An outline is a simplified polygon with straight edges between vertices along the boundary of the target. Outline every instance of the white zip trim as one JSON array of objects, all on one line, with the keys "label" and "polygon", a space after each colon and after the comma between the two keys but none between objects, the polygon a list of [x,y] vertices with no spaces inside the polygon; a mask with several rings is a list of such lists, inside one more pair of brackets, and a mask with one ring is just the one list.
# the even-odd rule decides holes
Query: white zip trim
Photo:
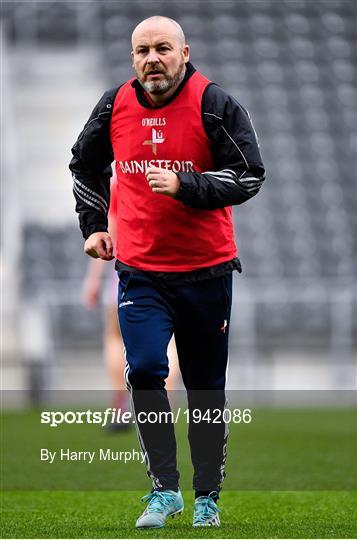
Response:
[{"label": "white zip trim", "polygon": [[224,119],[212,113],[205,112],[202,114],[212,116],[220,120],[222,120]]},{"label": "white zip trim", "polygon": [[249,170],[249,166],[247,161],[243,153],[240,149],[236,142],[234,140],[229,134],[226,129],[225,129],[223,125],[221,127],[226,134],[233,143],[237,149],[240,153],[244,161],[247,168],[246,170]]},{"label": "white zip trim", "polygon": [[110,114],[111,114],[111,111],[106,111],[98,114],[98,116],[89,121],[87,125],[83,130],[80,136],[81,139],[82,137],[88,128],[91,123],[97,120],[98,120],[101,115]]}]

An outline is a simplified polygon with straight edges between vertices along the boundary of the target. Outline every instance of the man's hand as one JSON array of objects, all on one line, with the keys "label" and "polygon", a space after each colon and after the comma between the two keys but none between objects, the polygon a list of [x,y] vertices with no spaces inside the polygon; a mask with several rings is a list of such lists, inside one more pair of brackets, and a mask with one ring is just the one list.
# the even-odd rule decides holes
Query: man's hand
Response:
[{"label": "man's hand", "polygon": [[180,181],[177,175],[173,172],[169,170],[157,167],[149,167],[146,171],[146,177],[149,183],[150,187],[154,193],[161,194],[174,198],[178,192],[180,185]]},{"label": "man's hand", "polygon": [[108,261],[112,260],[114,258],[113,253],[113,246],[111,238],[107,232],[95,232],[89,236],[85,242],[84,246],[84,250],[86,254],[94,258],[99,258]]}]

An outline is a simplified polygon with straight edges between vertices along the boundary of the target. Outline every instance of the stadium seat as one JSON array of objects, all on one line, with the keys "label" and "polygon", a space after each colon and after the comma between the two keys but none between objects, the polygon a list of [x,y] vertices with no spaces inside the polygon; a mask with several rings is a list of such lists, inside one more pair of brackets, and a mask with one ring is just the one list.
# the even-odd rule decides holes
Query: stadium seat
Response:
[{"label": "stadium seat", "polygon": [[[102,58],[103,76],[108,87],[120,84],[133,75],[130,63],[130,34],[138,19],[158,12],[179,19],[191,45],[192,63],[209,78],[222,85],[250,112],[259,136],[263,158],[267,171],[266,184],[254,202],[233,209],[245,279],[263,280],[267,277],[277,276],[282,291],[285,285],[288,296],[291,280],[346,279],[353,275],[356,247],[352,233],[357,213],[355,192],[353,155],[356,145],[355,87],[356,65],[355,2],[335,0],[239,0],[222,0],[219,4],[214,0],[206,0],[204,9],[198,0],[180,4],[157,1],[104,1],[92,4]],[[41,289],[41,281],[50,275],[57,280],[83,278],[86,261],[79,247],[81,240],[71,227],[48,232],[38,224],[28,224],[24,231],[24,256],[26,261],[23,284],[25,294],[34,295]],[[50,12],[42,2],[26,3],[6,3],[2,10],[10,39],[17,42],[30,39],[45,43],[58,38],[60,29],[66,42],[75,41],[79,13],[72,2],[53,2]],[[318,331],[327,330],[326,306],[317,302],[312,305],[309,313],[290,307],[287,300],[278,306],[266,303],[259,314],[259,328],[269,328],[280,333],[301,327]],[[66,239],[67,252],[60,254]]]}]

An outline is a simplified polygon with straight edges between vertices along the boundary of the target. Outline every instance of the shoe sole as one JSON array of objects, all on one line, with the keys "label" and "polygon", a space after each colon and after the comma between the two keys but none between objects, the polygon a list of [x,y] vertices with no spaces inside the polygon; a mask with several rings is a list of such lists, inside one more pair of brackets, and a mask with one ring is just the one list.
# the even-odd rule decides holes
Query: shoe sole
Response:
[{"label": "shoe sole", "polygon": [[199,527],[220,527],[221,525],[220,520],[218,520],[218,523],[213,523],[197,524],[193,524],[192,526],[196,528]]},{"label": "shoe sole", "polygon": [[191,525],[196,528],[203,527],[220,527],[220,523],[219,525],[217,524],[203,524],[199,525],[195,524],[196,525]]},{"label": "shoe sole", "polygon": [[[158,525],[139,527],[135,527],[138,529],[151,529],[162,528],[165,526],[165,522],[163,525]],[[184,509],[184,507],[182,507],[182,508],[172,513],[167,515],[167,519],[169,517],[174,518],[182,513]]]}]

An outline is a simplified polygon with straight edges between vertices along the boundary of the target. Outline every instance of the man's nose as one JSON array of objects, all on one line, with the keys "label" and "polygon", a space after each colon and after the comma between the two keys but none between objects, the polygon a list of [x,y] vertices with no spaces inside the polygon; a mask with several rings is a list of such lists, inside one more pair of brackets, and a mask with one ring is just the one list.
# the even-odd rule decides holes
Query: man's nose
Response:
[{"label": "man's nose", "polygon": [[149,55],[148,53],[147,61],[148,63],[152,63],[154,64],[159,62],[159,59],[157,53],[154,49],[150,49],[152,50],[149,50]]}]

